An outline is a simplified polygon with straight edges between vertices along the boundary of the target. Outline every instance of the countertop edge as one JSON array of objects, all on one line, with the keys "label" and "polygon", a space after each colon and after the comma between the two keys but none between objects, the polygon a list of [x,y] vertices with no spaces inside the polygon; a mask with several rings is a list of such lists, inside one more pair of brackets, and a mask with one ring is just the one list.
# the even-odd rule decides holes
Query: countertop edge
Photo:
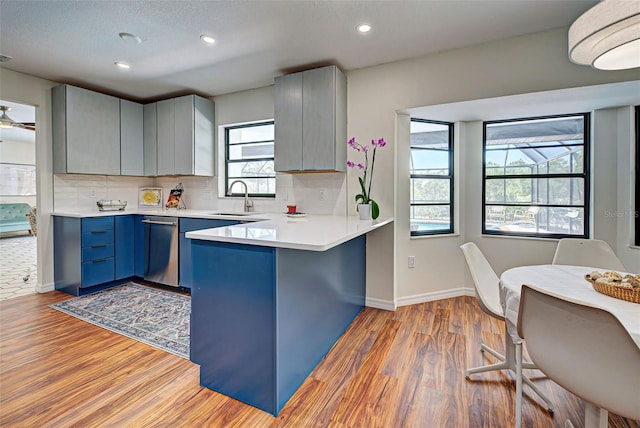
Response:
[{"label": "countertop edge", "polygon": [[[185,236],[190,239],[206,241],[220,242],[251,245],[277,248],[316,251],[325,251],[357,237],[368,233],[393,222],[394,218],[390,217],[377,221],[358,221],[355,216],[350,217],[342,216],[345,219],[350,219],[359,226],[366,224],[366,222],[372,222],[363,228],[344,234],[335,239],[325,241],[317,244],[304,242],[302,240],[295,242],[288,240],[250,238],[234,236],[226,236],[222,235],[225,231],[240,226],[231,226],[187,232]],[[261,222],[260,226],[266,228],[271,226],[277,227],[277,219],[270,221]],[[320,218],[323,216],[316,216]]]}]

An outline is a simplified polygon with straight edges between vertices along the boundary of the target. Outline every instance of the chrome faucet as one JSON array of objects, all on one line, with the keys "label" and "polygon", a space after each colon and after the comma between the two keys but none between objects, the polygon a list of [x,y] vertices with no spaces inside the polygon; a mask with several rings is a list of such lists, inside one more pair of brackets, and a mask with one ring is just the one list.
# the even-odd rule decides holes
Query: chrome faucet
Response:
[{"label": "chrome faucet", "polygon": [[244,212],[249,212],[250,208],[254,206],[253,202],[248,196],[248,187],[246,183],[242,180],[235,180],[230,184],[228,189],[227,192],[227,196],[231,196],[231,190],[233,186],[237,183],[241,183],[244,187]]}]

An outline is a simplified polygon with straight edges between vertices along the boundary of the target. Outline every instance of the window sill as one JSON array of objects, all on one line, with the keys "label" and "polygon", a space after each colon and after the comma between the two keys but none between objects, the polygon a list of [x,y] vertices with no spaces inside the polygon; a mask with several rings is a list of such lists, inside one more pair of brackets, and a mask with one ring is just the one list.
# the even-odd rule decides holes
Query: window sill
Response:
[{"label": "window sill", "polygon": [[508,239],[531,240],[536,241],[540,241],[557,242],[560,238],[535,237],[523,236],[500,235],[493,234],[481,234],[481,238],[489,238]]},{"label": "window sill", "polygon": [[419,235],[410,235],[410,240],[430,239],[433,238],[446,238],[457,237],[461,236],[460,233],[447,233],[445,234],[441,234]]}]

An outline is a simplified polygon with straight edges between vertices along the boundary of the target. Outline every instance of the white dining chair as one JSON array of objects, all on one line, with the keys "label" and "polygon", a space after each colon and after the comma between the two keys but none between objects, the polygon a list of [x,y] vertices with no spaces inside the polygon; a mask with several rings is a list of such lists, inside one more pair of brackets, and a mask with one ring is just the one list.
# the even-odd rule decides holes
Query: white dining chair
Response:
[{"label": "white dining chair", "polygon": [[556,265],[567,265],[584,266],[617,271],[626,271],[625,267],[608,244],[607,242],[601,240],[593,239],[565,238],[559,240],[552,263]]},{"label": "white dining chair", "polygon": [[[516,347],[506,329],[506,325],[504,311],[500,301],[499,278],[481,251],[474,242],[467,242],[460,247],[464,255],[474,283],[477,301],[482,310],[491,316],[505,322],[505,356],[484,344],[481,344],[481,352],[488,352],[501,362],[465,370],[465,378],[470,379],[471,374],[497,370],[510,370],[516,373]],[[546,404],[549,412],[553,412],[554,408],[552,403],[544,394],[528,377],[523,374],[522,379]],[[531,363],[522,363],[522,369],[537,369],[535,365]]]},{"label": "white dining chair", "polygon": [[585,427],[607,427],[607,410],[624,417],[640,421],[640,349],[618,319],[606,310],[559,298],[531,286],[523,285],[518,316],[518,334],[526,341],[529,354],[534,362],[550,379],[587,402],[585,413]]}]

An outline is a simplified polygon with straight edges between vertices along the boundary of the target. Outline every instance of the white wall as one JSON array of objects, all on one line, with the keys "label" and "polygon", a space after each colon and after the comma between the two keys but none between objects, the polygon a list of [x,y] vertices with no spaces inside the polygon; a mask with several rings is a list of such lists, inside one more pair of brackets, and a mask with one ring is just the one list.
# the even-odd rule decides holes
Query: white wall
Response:
[{"label": "white wall", "polygon": [[[0,143],[0,162],[5,163],[28,165],[35,165],[36,161],[35,138],[35,134],[34,132],[33,141],[21,141],[5,139]],[[36,196],[8,196],[0,195],[0,203],[26,203],[33,207],[36,206]]]},{"label": "white wall", "polygon": [[36,107],[36,162],[38,166],[37,183],[38,231],[37,249],[38,255],[37,278],[36,290],[45,291],[53,289],[53,257],[52,226],[51,213],[53,209],[53,183],[51,129],[51,105],[50,88],[56,85],[56,83],[42,79],[0,68],[0,98]]},{"label": "white wall", "polygon": [[[637,70],[605,72],[573,64],[567,58],[567,29],[550,31],[348,72],[348,135],[363,139],[385,137],[391,149],[379,152],[374,180],[375,198],[381,205],[382,215],[396,215],[395,244],[390,249],[386,237],[368,239],[367,252],[377,251],[380,258],[394,259],[395,278],[390,281],[386,265],[370,265],[368,275],[382,280],[368,283],[368,298],[384,301],[395,293],[397,303],[402,304],[446,296],[449,290],[463,288],[471,290],[472,284],[458,245],[467,240],[476,241],[498,273],[512,266],[550,262],[557,242],[551,240],[484,237],[480,235],[481,179],[481,131],[479,122],[462,123],[459,130],[467,134],[466,142],[456,148],[462,155],[458,172],[461,192],[460,211],[462,235],[436,238],[410,239],[408,216],[409,197],[407,183],[409,175],[408,147],[398,147],[396,114],[410,108],[600,84],[637,79]],[[356,175],[350,173],[348,183],[349,201],[357,189]],[[407,255],[416,256],[416,269],[407,268]],[[608,192],[617,192],[609,183],[604,185]],[[409,140],[404,136],[402,144],[407,145]]]}]

